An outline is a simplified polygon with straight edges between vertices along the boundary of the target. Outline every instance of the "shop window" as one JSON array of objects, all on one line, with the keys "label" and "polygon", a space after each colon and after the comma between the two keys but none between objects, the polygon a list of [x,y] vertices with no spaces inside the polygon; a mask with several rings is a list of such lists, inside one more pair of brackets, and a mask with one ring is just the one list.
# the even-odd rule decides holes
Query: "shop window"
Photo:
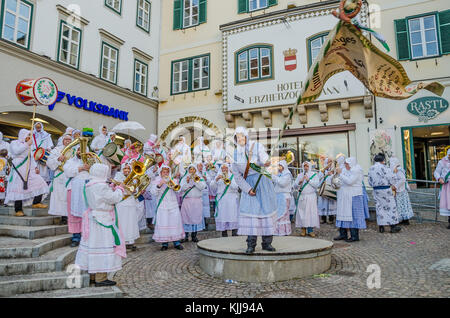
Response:
[{"label": "shop window", "polygon": [[134,91],[140,94],[147,96],[148,65],[140,61],[136,60],[135,59],[134,86]]},{"label": "shop window", "polygon": [[404,19],[394,20],[396,37],[398,60],[410,60],[434,57],[450,53],[450,39],[448,35],[450,32],[450,10],[445,11],[430,13],[419,16],[408,17]]},{"label": "shop window", "polygon": [[247,13],[259,10],[265,9],[269,7],[277,5],[278,1],[276,0],[238,0],[238,13]]},{"label": "shop window", "polygon": [[105,0],[105,5],[117,13],[121,15],[122,5],[122,0]]},{"label": "shop window", "polygon": [[2,23],[2,38],[8,41],[12,42],[25,48],[29,49],[33,10],[33,6],[30,2],[22,0],[7,0],[3,2]]},{"label": "shop window", "polygon": [[150,32],[150,20],[151,8],[151,4],[149,1],[145,0],[138,0],[137,16],[136,25],[140,28],[147,32]]},{"label": "shop window", "polygon": [[312,65],[319,54],[320,51],[324,43],[329,32],[325,32],[319,34],[312,37],[307,40],[308,46],[308,68]]},{"label": "shop window", "polygon": [[171,93],[172,95],[177,94],[209,89],[210,83],[210,55],[199,56],[172,62],[172,74]]},{"label": "shop window", "polygon": [[118,59],[119,51],[115,48],[108,44],[103,41],[102,47],[101,72],[100,77],[105,80],[115,83],[117,83],[117,77]]},{"label": "shop window", "polygon": [[187,28],[196,26],[206,22],[207,10],[207,0],[174,0],[174,19],[173,28],[174,30]]},{"label": "shop window", "polygon": [[273,47],[268,45],[262,46],[254,46],[241,50],[236,53],[236,83],[242,83],[252,81],[264,80],[273,78]]},{"label": "shop window", "polygon": [[59,46],[58,57],[58,61],[69,65],[75,68],[79,69],[79,64],[81,43],[82,31],[79,29],[69,24],[64,21],[61,21],[60,28]]}]

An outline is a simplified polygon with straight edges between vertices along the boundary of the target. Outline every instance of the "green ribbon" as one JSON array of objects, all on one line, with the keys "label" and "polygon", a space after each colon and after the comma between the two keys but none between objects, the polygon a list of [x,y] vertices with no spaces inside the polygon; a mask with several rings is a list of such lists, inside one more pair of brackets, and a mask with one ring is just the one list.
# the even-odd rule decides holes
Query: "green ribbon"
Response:
[{"label": "green ribbon", "polygon": [[187,194],[195,187],[195,185],[193,186],[186,191],[183,196],[182,199],[184,199]]},{"label": "green ribbon", "polygon": [[66,181],[65,187],[67,188],[70,182],[72,181],[73,177],[69,177],[71,178],[68,178],[67,183]]},{"label": "green ribbon", "polygon": [[[110,229],[114,238],[115,244],[116,246],[120,246],[121,244],[120,237],[118,233],[118,215],[117,210],[115,205],[114,204],[115,218],[115,226],[111,225],[107,226],[98,221],[96,218],[92,218],[94,219],[96,223],[105,228]],[[83,188],[83,194],[85,202],[87,207],[89,206],[88,203],[86,193],[86,183]]]},{"label": "green ribbon", "polygon": [[49,191],[51,192],[49,193],[53,192],[53,188],[54,180],[62,174],[63,174],[63,171],[61,171],[61,172],[52,178],[51,186]]},{"label": "green ribbon", "polygon": [[[445,177],[444,180],[444,184],[447,183],[448,180],[450,176],[450,170]],[[443,186],[443,185],[441,183],[440,188],[441,190]]]},{"label": "green ribbon", "polygon": [[153,224],[156,224],[156,217],[158,209],[164,198],[168,192],[170,188],[168,187],[167,186],[161,197],[157,205],[157,207],[155,211],[155,216],[153,222]]},{"label": "green ribbon", "polygon": [[301,194],[304,189],[317,174],[318,173],[314,173],[304,185],[303,183],[303,185],[300,189],[298,193],[298,196],[296,202],[295,200],[296,206],[296,212],[298,208],[298,202]]},{"label": "green ribbon", "polygon": [[230,178],[230,184],[226,186],[226,187],[222,195],[219,199],[218,201],[216,196],[215,201],[215,206],[216,210],[215,217],[217,217],[218,213],[218,205],[220,201],[224,196],[227,192],[231,184],[232,179],[233,181],[234,175],[233,173]]},{"label": "green ribbon", "polygon": [[[17,165],[15,169],[17,173],[19,173],[18,169],[28,160],[28,156],[26,157],[25,158],[18,166]],[[9,181],[10,182],[12,182],[13,178],[13,174],[12,173]]]},{"label": "green ribbon", "polygon": [[[250,167],[254,170],[260,174],[261,174],[269,178],[270,179],[272,179],[271,174],[266,170],[264,168],[257,165],[253,163],[250,163]],[[249,160],[248,155],[246,154],[245,155],[248,162]]]}]

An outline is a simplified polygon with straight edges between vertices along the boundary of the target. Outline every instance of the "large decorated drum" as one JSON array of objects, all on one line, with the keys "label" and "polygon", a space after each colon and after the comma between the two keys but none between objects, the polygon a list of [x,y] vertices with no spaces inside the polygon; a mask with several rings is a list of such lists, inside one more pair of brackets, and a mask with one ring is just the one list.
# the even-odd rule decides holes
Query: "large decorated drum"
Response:
[{"label": "large decorated drum", "polygon": [[117,166],[120,166],[122,160],[125,155],[125,153],[121,150],[119,146],[113,142],[109,142],[104,148],[103,151],[103,155],[108,161]]},{"label": "large decorated drum", "polygon": [[58,95],[58,90],[56,85],[54,81],[45,77],[35,79],[26,79],[19,82],[16,87],[16,95],[20,102],[27,106],[40,105],[46,106],[51,105],[55,103]]}]

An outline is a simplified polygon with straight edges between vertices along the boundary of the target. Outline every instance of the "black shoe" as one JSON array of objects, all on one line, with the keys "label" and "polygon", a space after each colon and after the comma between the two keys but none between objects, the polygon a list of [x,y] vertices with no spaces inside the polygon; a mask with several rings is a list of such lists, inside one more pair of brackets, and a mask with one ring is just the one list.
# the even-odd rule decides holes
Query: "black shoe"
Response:
[{"label": "black shoe", "polygon": [[328,223],[330,224],[334,224],[335,220],[335,219],[334,215],[330,215],[328,218]]},{"label": "black shoe", "polygon": [[400,223],[400,224],[405,225],[410,225],[410,224],[409,220],[402,220]]},{"label": "black shoe", "polygon": [[391,228],[390,234],[391,233],[397,233],[401,231],[401,228],[400,227],[396,225],[392,225]]},{"label": "black shoe", "polygon": [[197,232],[192,232],[191,236],[192,238],[192,242],[197,243],[199,241],[197,237]]},{"label": "black shoe", "polygon": [[185,238],[180,241],[181,243],[188,242],[189,234],[190,233],[186,233],[185,236]]},{"label": "black shoe", "polygon": [[132,251],[136,251],[137,249],[138,248],[134,245],[132,245],[131,248]]},{"label": "black shoe", "polygon": [[350,229],[351,235],[351,237],[345,240],[345,241],[349,243],[359,241],[358,229]]},{"label": "black shoe", "polygon": [[180,244],[176,246],[174,246],[174,248],[179,250],[183,250],[185,248]]},{"label": "black shoe", "polygon": [[114,281],[107,280],[100,282],[96,282],[95,285],[95,287],[100,287],[111,286],[115,286],[116,284],[116,282]]},{"label": "black shoe", "polygon": [[163,251],[168,250],[168,246],[164,245],[161,247],[161,251]]},{"label": "black shoe", "polygon": [[78,244],[81,242],[72,241],[70,246],[72,247],[76,247],[80,245]]},{"label": "black shoe", "polygon": [[238,236],[238,230],[236,229],[234,230],[232,230],[232,236]]},{"label": "black shoe", "polygon": [[266,246],[262,246],[263,251],[264,250],[273,252],[277,250],[272,246],[270,244]]},{"label": "black shoe", "polygon": [[448,224],[447,229],[450,229],[450,222],[449,225]]},{"label": "black shoe", "polygon": [[327,219],[327,217],[325,216],[321,216],[321,219],[320,224],[322,224],[326,223]]},{"label": "black shoe", "polygon": [[222,231],[222,237],[228,237],[228,235],[227,231]]},{"label": "black shoe", "polygon": [[384,233],[385,231],[385,230],[384,226],[379,226],[379,231],[380,233]]},{"label": "black shoe", "polygon": [[334,238],[333,240],[337,241],[340,240],[347,240],[348,238],[348,236],[347,229],[341,228],[339,228],[339,232],[340,234],[339,236]]},{"label": "black shoe", "polygon": [[245,253],[247,254],[251,254],[254,253],[255,249],[254,247],[248,247]]}]

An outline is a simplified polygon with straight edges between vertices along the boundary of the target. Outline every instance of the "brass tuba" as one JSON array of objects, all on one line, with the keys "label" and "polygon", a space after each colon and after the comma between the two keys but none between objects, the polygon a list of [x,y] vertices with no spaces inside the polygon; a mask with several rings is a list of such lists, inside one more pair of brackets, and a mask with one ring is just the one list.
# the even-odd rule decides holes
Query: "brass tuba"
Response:
[{"label": "brass tuba", "polygon": [[[123,182],[128,192],[130,193],[137,199],[149,185],[151,180],[145,173],[149,168],[153,166],[157,163],[155,159],[147,155],[144,155],[145,160],[143,163],[135,160],[132,164],[131,171],[130,173]],[[114,184],[119,184],[117,181],[111,180]],[[125,195],[124,199],[128,198],[131,195]]]},{"label": "brass tuba", "polygon": [[96,163],[102,163],[101,159],[99,157],[96,153],[92,152],[86,152],[88,149],[88,144],[89,138],[87,137],[79,137],[66,146],[61,153],[64,157],[65,155],[65,160],[61,162],[60,166],[57,168],[61,171],[63,171],[63,167],[67,160],[71,158],[71,155],[69,151],[70,150],[77,145],[80,144],[80,156],[83,163],[88,165],[91,166]]}]

